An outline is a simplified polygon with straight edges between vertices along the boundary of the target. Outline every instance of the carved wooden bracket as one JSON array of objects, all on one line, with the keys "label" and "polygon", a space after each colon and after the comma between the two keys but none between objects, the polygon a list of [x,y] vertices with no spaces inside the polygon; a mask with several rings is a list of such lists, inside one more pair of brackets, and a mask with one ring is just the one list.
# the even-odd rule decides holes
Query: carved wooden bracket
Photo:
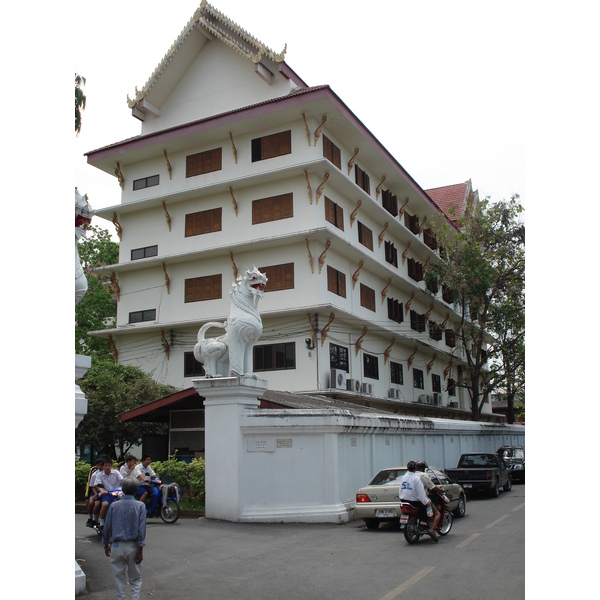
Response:
[{"label": "carved wooden bracket", "polygon": [[328,117],[324,115],[322,118],[321,122],[317,129],[315,130],[314,137],[314,145],[315,147],[320,136],[325,123]]},{"label": "carved wooden bracket", "polygon": [[393,278],[389,277],[386,285],[383,289],[381,293],[381,300],[382,304],[383,304],[387,295],[389,288],[390,287],[392,282],[392,279]]},{"label": "carved wooden bracket", "polygon": [[353,210],[350,216],[350,223],[352,229],[353,224],[357,217],[359,209],[362,203],[362,199],[359,199],[357,202],[356,208]]},{"label": "carved wooden bracket", "polygon": [[316,204],[318,204],[319,199],[323,192],[323,190],[327,181],[329,177],[329,172],[326,172],[323,180],[316,190]]},{"label": "carved wooden bracket", "polygon": [[383,241],[385,234],[386,231],[389,226],[389,222],[385,222],[383,230],[380,233],[378,237],[378,247],[380,247]]},{"label": "carved wooden bracket", "polygon": [[409,241],[405,249],[402,254],[402,264],[404,265],[406,260],[408,251],[411,246],[412,241]]},{"label": "carved wooden bracket", "polygon": [[234,260],[234,256],[232,252],[230,252],[229,255],[232,265],[232,266],[234,281],[237,281],[238,273],[238,269]]},{"label": "carved wooden bracket", "polygon": [[312,319],[310,313],[307,313],[307,316],[310,328],[312,341],[314,348],[316,345],[316,333]]},{"label": "carved wooden bracket", "polygon": [[405,307],[405,315],[407,315],[409,311],[412,301],[413,300],[415,296],[415,292],[413,291],[410,296],[409,300],[406,302]]},{"label": "carved wooden bracket", "polygon": [[448,321],[450,316],[448,312],[443,322],[441,323],[440,327],[443,329],[445,329],[445,326]]},{"label": "carved wooden bracket", "polygon": [[310,249],[309,244],[308,238],[305,238],[305,242],[307,250],[309,264],[311,271],[312,274],[314,274],[313,259]]},{"label": "carved wooden bracket", "polygon": [[115,175],[117,176],[119,184],[122,190],[124,190],[124,179],[120,166],[120,162],[116,162],[117,166],[115,170]]},{"label": "carved wooden bracket", "polygon": [[108,338],[108,341],[111,353],[113,357],[115,364],[118,364],[118,351],[115,344],[111,333]]},{"label": "carved wooden bracket", "polygon": [[354,152],[348,163],[348,175],[350,175],[353,166],[357,155],[359,151],[359,147],[355,148]]},{"label": "carved wooden bracket", "polygon": [[444,379],[447,379],[450,373],[452,366],[452,361],[451,361],[444,371],[443,374]]},{"label": "carved wooden bracket", "polygon": [[434,363],[437,357],[437,355],[435,352],[431,360],[427,365],[427,374],[428,376]]},{"label": "carved wooden bracket", "polygon": [[355,344],[355,355],[358,356],[359,351],[362,345],[362,342],[368,330],[369,329],[365,326],[362,331],[361,335],[357,340]]},{"label": "carved wooden bracket", "polygon": [[418,348],[416,345],[414,348],[414,350],[410,356],[408,358],[408,370],[410,370],[410,368],[414,359],[415,355],[417,354]]},{"label": "carved wooden bracket", "polygon": [[232,151],[235,163],[236,165],[238,161],[237,158],[237,150],[234,142],[232,133],[230,132],[229,131],[230,142],[231,140]]},{"label": "carved wooden bracket", "polygon": [[424,271],[426,269],[431,259],[432,258],[428,256],[424,262],[422,267]]},{"label": "carved wooden bracket", "polygon": [[381,180],[376,189],[376,200],[378,200],[383,184],[384,183],[386,179],[386,175],[383,175]]},{"label": "carved wooden bracket", "polygon": [[165,282],[168,294],[170,294],[170,279],[167,273],[166,266],[166,265],[163,261],[162,266],[162,267],[164,274]]},{"label": "carved wooden bracket", "polygon": [[116,275],[117,274],[113,271],[111,274],[111,282],[113,289],[115,292],[117,297],[117,301],[120,301],[120,288]]},{"label": "carved wooden bracket", "polygon": [[113,212],[113,219],[112,221],[116,229],[117,234],[120,240],[122,241],[122,235],[123,231],[118,219],[116,211],[114,214]]},{"label": "carved wooden bracket", "polygon": [[310,133],[307,122],[306,117],[304,113],[302,113],[302,115],[304,123],[305,132],[307,140],[309,146],[310,148]]},{"label": "carved wooden bracket", "polygon": [[323,251],[319,257],[318,261],[319,267],[319,274],[320,274],[326,258],[326,254],[331,244],[330,240],[327,240],[324,251]]},{"label": "carved wooden bracket", "polygon": [[425,225],[426,220],[427,222],[427,216],[425,216],[424,215],[423,220],[419,228],[418,233],[420,234],[423,232]]},{"label": "carved wooden bracket", "polygon": [[235,199],[232,187],[230,186],[229,185],[229,190],[232,200],[233,207],[236,218],[238,215],[238,205]]},{"label": "carved wooden bracket", "polygon": [[163,200],[162,204],[165,214],[166,219],[168,226],[169,231],[171,231],[171,227],[172,223],[171,222],[171,218],[169,213],[167,209],[166,203]]},{"label": "carved wooden bracket", "polygon": [[161,338],[162,344],[166,354],[167,360],[169,360],[170,354],[170,346],[166,338],[165,332],[164,329],[161,329]]},{"label": "carved wooden bracket", "polygon": [[353,288],[354,289],[359,277],[360,271],[364,265],[364,261],[362,260],[361,260],[357,269],[352,276]]},{"label": "carved wooden bracket", "polygon": [[430,305],[429,309],[425,314],[424,316],[426,321],[428,320],[430,315],[433,310],[434,306],[434,305],[433,301]]},{"label": "carved wooden bracket", "polygon": [[167,151],[168,150],[164,149],[164,154],[166,161],[167,168],[169,175],[170,180],[172,180],[172,167],[170,162],[168,158]]},{"label": "carved wooden bracket", "polygon": [[308,173],[306,170],[304,171],[308,195],[310,204],[312,205],[312,190],[309,179]]},{"label": "carved wooden bracket", "polygon": [[322,329],[321,334],[321,347],[322,347],[327,336],[328,331],[331,325],[335,318],[335,314],[331,313],[328,321],[324,328]]},{"label": "carved wooden bracket", "polygon": [[388,346],[384,352],[384,366],[389,358],[392,349],[396,341],[396,338],[392,338],[391,341],[390,345]]},{"label": "carved wooden bracket", "polygon": [[404,212],[405,208],[409,201],[409,199],[410,198],[406,197],[404,202],[400,208],[399,211],[398,218],[400,219],[402,216]]}]

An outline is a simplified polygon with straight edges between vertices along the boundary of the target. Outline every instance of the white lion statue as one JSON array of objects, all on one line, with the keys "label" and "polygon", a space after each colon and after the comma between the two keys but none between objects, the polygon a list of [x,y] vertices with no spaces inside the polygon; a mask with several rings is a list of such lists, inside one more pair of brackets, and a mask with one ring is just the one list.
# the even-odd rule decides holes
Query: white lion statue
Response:
[{"label": "white lion statue", "polygon": [[[251,270],[246,270],[244,277],[238,275],[229,294],[231,298],[231,308],[229,318],[224,322],[208,322],[201,327],[198,333],[198,341],[194,348],[194,355],[197,361],[203,364],[206,377],[223,377],[248,374],[252,375],[253,348],[262,333],[262,320],[257,309],[258,302],[263,296],[267,281],[267,277],[254,266]],[[205,338],[206,331],[213,327],[225,329],[225,334],[215,338]]]},{"label": "white lion statue", "polygon": [[94,212],[87,199],[87,194],[83,196],[75,189],[75,304],[78,304],[86,293],[88,288],[87,281],[81,263],[78,251],[78,242],[80,238],[85,237],[85,229],[91,221]]}]

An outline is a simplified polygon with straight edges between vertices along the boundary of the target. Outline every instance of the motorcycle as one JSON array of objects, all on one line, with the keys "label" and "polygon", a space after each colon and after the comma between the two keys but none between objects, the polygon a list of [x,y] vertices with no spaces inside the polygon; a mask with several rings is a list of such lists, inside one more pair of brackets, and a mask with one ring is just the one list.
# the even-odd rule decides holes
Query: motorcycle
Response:
[{"label": "motorcycle", "polygon": [[[401,512],[400,525],[403,530],[406,541],[410,544],[416,543],[423,534],[428,536],[433,518],[433,513],[431,517],[427,516],[426,508],[422,503],[418,502],[401,501]],[[452,527],[453,521],[453,516],[449,509],[449,500],[446,496],[432,492],[429,499],[434,503],[441,515],[440,523],[436,531],[439,535],[443,536],[448,534]]]}]

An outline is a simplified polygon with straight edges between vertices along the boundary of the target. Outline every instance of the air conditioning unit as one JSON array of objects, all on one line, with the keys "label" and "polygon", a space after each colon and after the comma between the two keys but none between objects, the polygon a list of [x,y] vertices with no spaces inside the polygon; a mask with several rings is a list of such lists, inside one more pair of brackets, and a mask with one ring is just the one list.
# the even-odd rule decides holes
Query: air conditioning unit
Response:
[{"label": "air conditioning unit", "polygon": [[432,403],[432,399],[431,395],[427,394],[420,394],[419,397],[418,402],[421,403],[426,404],[430,404]]},{"label": "air conditioning unit", "polygon": [[346,373],[344,370],[336,369],[332,369],[330,379],[330,388],[346,390]]},{"label": "air conditioning unit", "polygon": [[458,408],[458,402],[456,401],[452,401],[450,402],[449,402],[448,406],[452,408]]},{"label": "air conditioning unit", "polygon": [[434,392],[433,395],[433,405],[438,406],[442,406],[443,404],[443,397],[441,393],[438,393]]},{"label": "air conditioning unit", "polygon": [[347,379],[346,382],[346,389],[353,392],[358,393],[362,392],[361,391],[361,383],[359,380],[353,379]]},{"label": "air conditioning unit", "polygon": [[400,390],[396,388],[397,389],[390,389],[388,394],[390,398],[399,399],[400,397]]},{"label": "air conditioning unit", "polygon": [[362,386],[362,393],[373,395],[373,384],[365,383],[363,383]]}]

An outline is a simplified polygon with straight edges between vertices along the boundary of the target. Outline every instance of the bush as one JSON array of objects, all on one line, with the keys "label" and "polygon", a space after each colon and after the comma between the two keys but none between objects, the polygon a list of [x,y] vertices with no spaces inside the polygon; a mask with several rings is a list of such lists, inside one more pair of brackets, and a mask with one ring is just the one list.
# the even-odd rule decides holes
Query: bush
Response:
[{"label": "bush", "polygon": [[91,467],[91,465],[76,458],[75,461],[75,500],[85,500],[85,491],[88,478]]}]

